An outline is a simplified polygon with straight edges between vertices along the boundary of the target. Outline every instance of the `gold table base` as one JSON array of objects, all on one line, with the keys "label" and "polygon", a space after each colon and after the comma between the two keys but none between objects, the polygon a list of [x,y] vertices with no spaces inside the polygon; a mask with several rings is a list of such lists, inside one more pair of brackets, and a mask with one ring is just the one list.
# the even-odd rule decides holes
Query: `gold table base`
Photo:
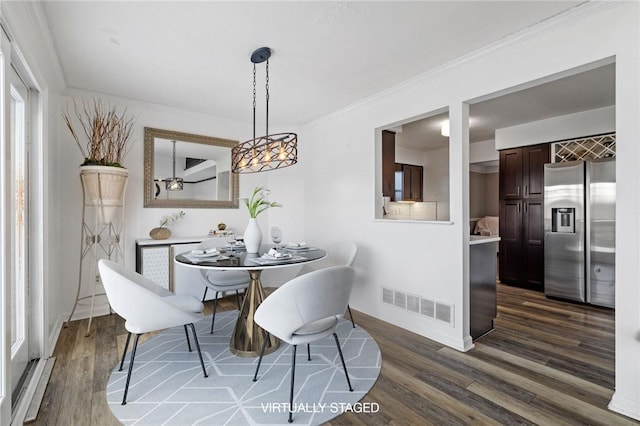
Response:
[{"label": "gold table base", "polygon": [[[264,341],[265,331],[254,322],[254,315],[257,308],[264,299],[264,292],[261,284],[260,277],[261,271],[257,270],[248,271],[250,275],[251,281],[246,293],[230,342],[230,351],[234,354],[241,357],[258,357]],[[269,340],[265,348],[264,354],[268,354],[274,351],[279,347],[280,340],[270,334]]]}]

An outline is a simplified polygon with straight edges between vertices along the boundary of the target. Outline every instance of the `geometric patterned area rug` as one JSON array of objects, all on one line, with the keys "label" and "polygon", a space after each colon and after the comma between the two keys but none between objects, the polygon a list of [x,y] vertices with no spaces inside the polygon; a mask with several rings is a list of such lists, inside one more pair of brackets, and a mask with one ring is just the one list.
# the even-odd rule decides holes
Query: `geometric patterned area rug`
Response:
[{"label": "geometric patterned area rug", "polygon": [[[188,351],[183,327],[172,328],[153,337],[138,346],[126,405],[121,405],[129,358],[127,354],[123,371],[118,371],[119,363],[115,366],[107,386],[107,401],[112,412],[124,425],[264,425],[287,424],[290,381],[291,347],[283,342],[275,352],[264,356],[257,381],[252,381],[258,358],[239,358],[230,352],[228,343],[239,311],[226,311],[217,314],[214,334],[209,333],[211,319],[207,317],[195,325],[209,378],[204,378],[195,347],[192,341],[193,352]],[[381,353],[374,339],[358,324],[354,330],[350,321],[342,319],[337,330],[353,389],[349,391],[333,336],[311,344],[311,361],[307,360],[306,345],[300,345],[297,352],[293,417],[294,424],[319,425],[347,411],[362,412],[376,412],[379,408],[375,404],[359,403],[377,380],[381,366]]]}]

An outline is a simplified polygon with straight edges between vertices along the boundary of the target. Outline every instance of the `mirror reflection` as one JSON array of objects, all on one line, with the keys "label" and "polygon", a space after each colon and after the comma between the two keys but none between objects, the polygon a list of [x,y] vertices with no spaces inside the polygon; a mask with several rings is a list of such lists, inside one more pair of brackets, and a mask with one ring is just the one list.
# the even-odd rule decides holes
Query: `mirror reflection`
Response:
[{"label": "mirror reflection", "polygon": [[179,207],[238,208],[238,175],[231,172],[231,149],[238,141],[145,127],[145,207]]}]

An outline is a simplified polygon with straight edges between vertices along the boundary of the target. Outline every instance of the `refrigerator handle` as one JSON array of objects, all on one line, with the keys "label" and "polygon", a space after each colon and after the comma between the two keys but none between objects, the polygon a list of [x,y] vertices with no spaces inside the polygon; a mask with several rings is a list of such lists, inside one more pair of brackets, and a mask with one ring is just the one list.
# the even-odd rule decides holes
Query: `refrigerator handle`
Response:
[{"label": "refrigerator handle", "polygon": [[520,213],[521,209],[521,204],[519,201],[517,204],[517,212]]},{"label": "refrigerator handle", "polygon": [[520,196],[520,186],[518,185],[516,189],[516,196]]},{"label": "refrigerator handle", "polygon": [[527,213],[528,209],[528,203],[524,202],[526,203],[522,203],[524,204],[524,212]]},{"label": "refrigerator handle", "polygon": [[584,177],[585,175],[584,183],[584,215],[585,247],[585,299],[587,303],[591,303],[591,270],[592,266],[591,261],[591,187],[591,172],[590,163],[585,162]]},{"label": "refrigerator handle", "polygon": [[528,193],[528,185],[525,185],[524,190],[524,196],[526,197]]}]

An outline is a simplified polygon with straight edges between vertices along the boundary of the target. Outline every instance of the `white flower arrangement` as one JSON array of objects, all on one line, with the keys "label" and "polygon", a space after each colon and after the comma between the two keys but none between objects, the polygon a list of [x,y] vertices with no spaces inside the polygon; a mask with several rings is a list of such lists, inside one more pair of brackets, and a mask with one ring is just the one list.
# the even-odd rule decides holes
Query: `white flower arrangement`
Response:
[{"label": "white flower arrangement", "polygon": [[256,218],[262,212],[270,208],[275,207],[282,207],[282,204],[275,202],[270,202],[266,199],[270,193],[268,189],[262,186],[257,186],[259,187],[254,188],[253,192],[250,198],[244,198],[242,199],[247,207],[251,218]]},{"label": "white flower arrangement", "polygon": [[171,215],[163,216],[160,222],[160,228],[166,227],[167,225],[180,219],[182,218],[187,214],[183,211],[181,211]]}]

